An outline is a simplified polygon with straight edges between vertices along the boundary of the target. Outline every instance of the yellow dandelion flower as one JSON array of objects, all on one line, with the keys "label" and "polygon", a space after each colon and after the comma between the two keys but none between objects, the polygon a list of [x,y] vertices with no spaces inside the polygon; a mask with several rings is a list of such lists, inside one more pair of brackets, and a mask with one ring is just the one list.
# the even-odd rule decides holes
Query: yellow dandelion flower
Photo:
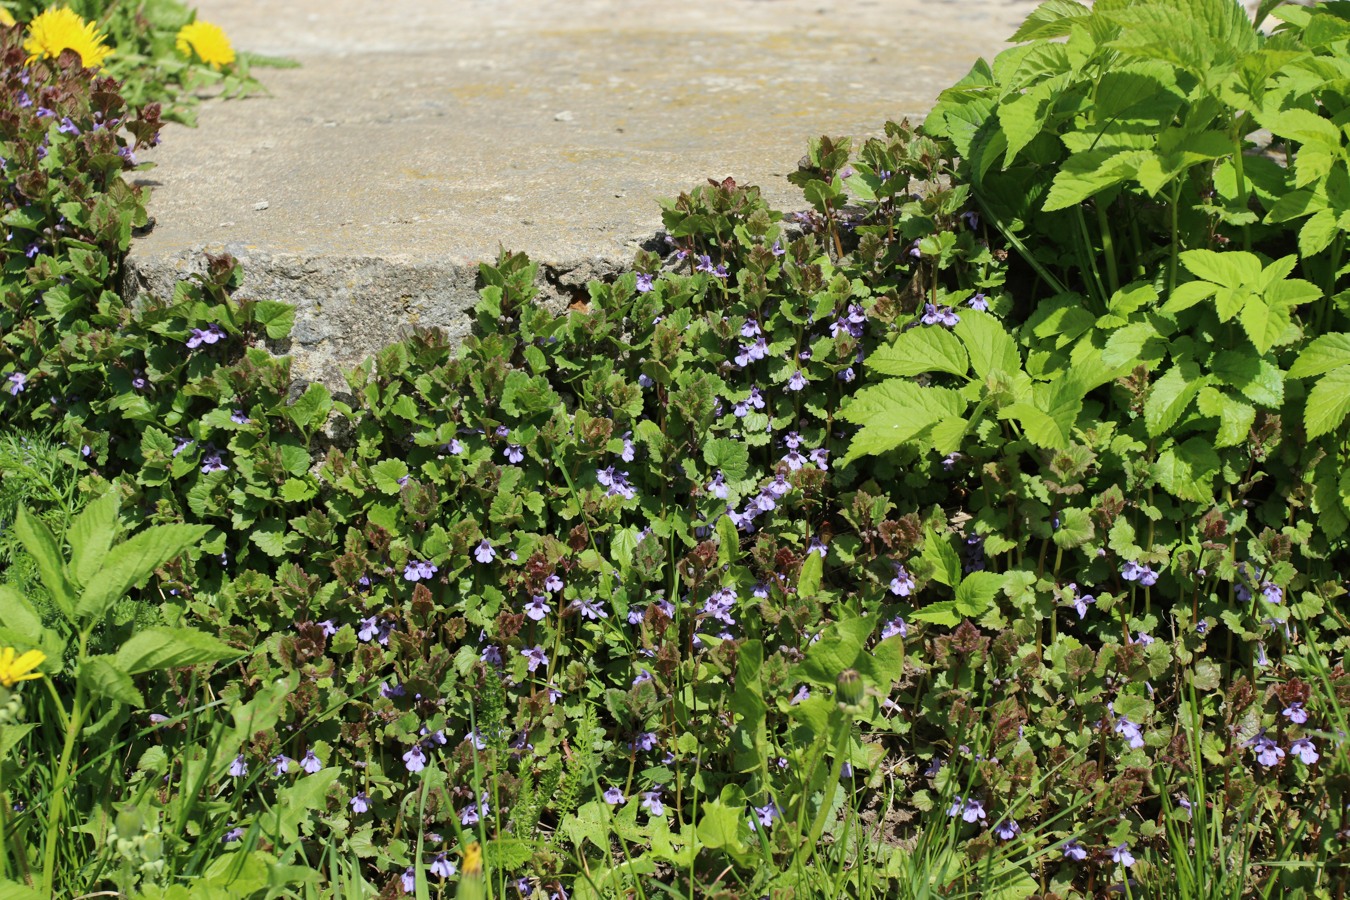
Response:
[{"label": "yellow dandelion flower", "polygon": [[5,7],[0,7],[0,26],[7,27],[12,27],[16,25],[16,21],[11,13]]},{"label": "yellow dandelion flower", "polygon": [[41,678],[42,674],[34,671],[46,658],[45,654],[34,649],[16,657],[16,650],[11,647],[0,649],[0,684],[7,688],[12,687],[19,682]]},{"label": "yellow dandelion flower", "polygon": [[471,843],[464,848],[462,859],[463,870],[466,875],[476,875],[481,873],[482,867],[482,846],[476,841]]},{"label": "yellow dandelion flower", "polygon": [[205,63],[218,70],[223,66],[227,66],[235,61],[235,53],[229,40],[222,29],[217,25],[203,21],[197,21],[184,26],[178,33],[176,43],[178,50],[189,58],[194,54]]},{"label": "yellow dandelion flower", "polygon": [[113,50],[104,44],[104,36],[97,31],[95,25],[84,21],[78,14],[67,8],[52,8],[44,11],[31,21],[23,48],[29,53],[28,63],[42,57],[58,58],[65,49],[74,50],[80,57],[83,66],[87,68],[100,68],[106,57],[112,54]]}]

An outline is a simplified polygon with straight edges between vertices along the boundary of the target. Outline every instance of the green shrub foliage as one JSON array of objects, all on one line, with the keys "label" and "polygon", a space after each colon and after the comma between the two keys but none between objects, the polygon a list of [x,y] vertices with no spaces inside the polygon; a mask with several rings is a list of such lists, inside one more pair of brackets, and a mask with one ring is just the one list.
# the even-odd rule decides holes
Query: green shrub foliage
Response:
[{"label": "green shrub foliage", "polygon": [[[463,889],[605,897],[659,881],[695,895],[1094,895],[1131,880],[1167,889],[1196,835],[1214,863],[1238,887],[1300,891],[1339,876],[1345,754],[1333,732],[1345,719],[1346,422],[1350,352],[1344,293],[1350,14],[1343,4],[1278,10],[1285,24],[1266,37],[1228,0],[1048,1],[1021,28],[1016,45],[945,92],[922,130],[893,122],[867,142],[819,138],[792,177],[811,208],[785,217],[729,178],[664,203],[665,243],[555,316],[534,303],[536,266],[512,252],[485,266],[471,336],[456,350],[439,331],[418,330],[348,374],[344,390],[300,383],[262,345],[288,336],[291,308],[232,296],[240,271],[226,256],[169,296],[129,309],[109,287],[140,201],[117,177],[123,158],[87,117],[74,138],[56,127],[85,108],[70,99],[46,128],[26,108],[5,112],[10,205],[0,358],[5,421],[64,439],[87,492],[116,496],[123,526],[196,524],[206,537],[139,589],[161,626],[195,626],[248,653],[241,663],[137,678],[154,726],[124,728],[127,760],[83,807],[133,802],[170,865],[135,882],[158,897],[178,878],[326,879],[393,893],[453,876]],[[119,870],[118,844],[93,843],[66,880],[84,890]],[[71,681],[58,658],[47,664],[58,687]]]}]

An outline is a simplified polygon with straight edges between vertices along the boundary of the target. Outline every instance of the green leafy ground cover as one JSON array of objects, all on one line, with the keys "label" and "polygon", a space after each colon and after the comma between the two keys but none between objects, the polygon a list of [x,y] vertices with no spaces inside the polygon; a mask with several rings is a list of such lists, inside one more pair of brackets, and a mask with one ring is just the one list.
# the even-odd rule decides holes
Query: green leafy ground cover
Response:
[{"label": "green leafy ground cover", "polygon": [[[289,334],[287,305],[235,299],[236,263],[215,257],[206,275],[132,309],[116,294],[116,265],[144,208],[122,179],[127,138],[93,128],[96,108],[147,142],[154,121],[123,114],[115,88],[74,67],[5,57],[6,257],[0,296],[2,646],[44,652],[43,679],[7,686],[0,736],[0,897],[113,889],[137,896],[859,897],[1342,896],[1345,887],[1347,455],[1350,363],[1343,240],[1350,210],[1350,3],[1275,10],[1285,24],[1262,36],[1230,0],[1048,1],[1019,30],[1016,45],[945,92],[921,129],[891,123],[876,140],[818,139],[794,176],[812,210],[784,217],[745,185],[711,182],[665,204],[666,245],[556,318],[533,304],[535,266],[511,252],[485,266],[472,337],[454,351],[437,331],[420,331],[349,373],[346,392],[292,383],[288,364],[260,347]],[[60,87],[60,116],[41,118],[16,100],[24,73]]]}]

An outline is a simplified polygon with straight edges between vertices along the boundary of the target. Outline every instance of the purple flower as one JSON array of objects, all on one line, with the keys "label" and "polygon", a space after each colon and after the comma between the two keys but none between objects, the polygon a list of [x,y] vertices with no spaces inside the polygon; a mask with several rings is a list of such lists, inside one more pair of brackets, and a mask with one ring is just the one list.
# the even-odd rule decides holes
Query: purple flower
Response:
[{"label": "purple flower", "polygon": [[608,618],[608,613],[603,609],[602,601],[598,600],[589,600],[578,598],[571,603],[570,608],[579,610],[580,614],[587,619],[594,621]]},{"label": "purple flower", "polygon": [[316,756],[312,749],[309,749],[301,761],[301,767],[307,774],[315,774],[323,768],[323,763],[321,759]]},{"label": "purple flower", "polygon": [[58,128],[59,133],[77,136],[81,133],[80,129],[73,121],[70,117],[63,117]]},{"label": "purple flower", "polygon": [[1308,713],[1303,707],[1303,703],[1295,701],[1282,711],[1282,714],[1292,722],[1296,724],[1305,724],[1308,720]]},{"label": "purple flower", "polygon": [[1255,738],[1248,742],[1256,756],[1258,763],[1267,768],[1274,766],[1286,755],[1284,750],[1262,732]]},{"label": "purple flower", "polygon": [[275,776],[280,777],[286,775],[289,769],[289,764],[294,761],[283,754],[279,754],[273,757],[270,761],[275,767]]},{"label": "purple flower", "polygon": [[653,288],[653,275],[645,273],[638,273],[636,283],[636,290],[640,293],[645,293],[650,292]]},{"label": "purple flower", "polygon": [[562,590],[564,586],[562,579],[554,572],[545,579],[544,586],[547,591],[555,593]]},{"label": "purple flower", "polygon": [[904,566],[898,563],[894,563],[895,575],[890,584],[890,590],[892,594],[899,596],[909,596],[912,592],[915,586],[915,582],[912,576],[907,571]]},{"label": "purple flower", "polygon": [[662,801],[662,792],[660,787],[652,790],[641,793],[642,800],[640,806],[652,816],[656,817],[663,816],[665,811]]},{"label": "purple flower", "polygon": [[1016,820],[1008,819],[996,825],[994,829],[995,836],[1002,840],[1007,841],[1011,840],[1017,836],[1021,830],[1019,823]]},{"label": "purple flower", "polygon": [[481,751],[487,748],[486,742],[476,729],[467,732],[464,739],[473,745],[475,749]]},{"label": "purple flower", "polygon": [[829,451],[824,448],[818,448],[810,451],[809,455],[810,461],[816,465],[822,471],[828,471],[828,459]]},{"label": "purple flower", "polygon": [[523,461],[524,455],[522,447],[516,444],[510,444],[502,451],[510,463],[517,464]]},{"label": "purple flower", "polygon": [[787,383],[788,389],[794,391],[800,391],[805,388],[808,382],[803,373],[798,368],[789,379]]},{"label": "purple flower", "polygon": [[1133,749],[1142,748],[1145,744],[1140,728],[1137,724],[1131,722],[1128,718],[1120,717],[1116,724],[1115,729],[1116,733],[1121,734],[1127,741],[1129,747]]},{"label": "purple flower", "polygon": [[611,786],[603,792],[603,798],[606,803],[612,806],[619,806],[624,804],[626,800],[621,790],[615,786]]},{"label": "purple flower", "polygon": [[630,436],[631,432],[622,437],[623,450],[620,455],[621,460],[625,462],[632,462],[635,457],[635,446]]},{"label": "purple flower", "polygon": [[1110,851],[1111,859],[1115,862],[1120,864],[1128,868],[1134,865],[1136,859],[1131,855],[1128,843],[1121,843],[1115,847]]},{"label": "purple flower", "polygon": [[444,852],[437,853],[429,867],[429,872],[442,878],[447,878],[453,875],[457,872],[457,868]]},{"label": "purple flower", "polygon": [[489,541],[484,538],[475,549],[474,554],[476,560],[480,563],[485,564],[489,563],[496,557],[496,553]]},{"label": "purple flower", "polygon": [[226,336],[217,324],[213,323],[206,329],[199,329],[195,328],[191,330],[191,336],[186,342],[186,346],[190,349],[195,349],[203,344],[212,345],[218,342]]},{"label": "purple flower", "polygon": [[504,438],[508,438],[510,433],[506,425],[498,425],[494,432],[497,437]]},{"label": "purple flower", "polygon": [[410,867],[405,870],[401,878],[401,884],[403,892],[409,894],[414,893],[416,886],[416,881],[414,869]]},{"label": "purple flower", "polygon": [[1266,582],[1262,584],[1261,591],[1265,600],[1270,603],[1275,604],[1281,603],[1283,598],[1283,589],[1279,586],[1271,582]]},{"label": "purple flower", "polygon": [[635,687],[640,684],[653,681],[653,675],[646,668],[641,668],[637,676],[635,676],[632,682],[632,686]]},{"label": "purple flower", "polygon": [[986,819],[986,814],[981,802],[973,799],[962,800],[958,798],[949,808],[947,813],[949,817],[961,816],[964,821],[971,823]]},{"label": "purple flower", "polygon": [[407,770],[412,773],[420,772],[425,768],[426,758],[420,744],[415,744],[411,749],[404,753],[402,757],[405,763]]},{"label": "purple flower", "polygon": [[985,293],[977,293],[968,300],[968,305],[971,309],[979,311],[988,311],[988,303]]},{"label": "purple flower", "polygon": [[8,389],[12,396],[16,396],[24,390],[28,377],[25,373],[15,372],[9,375],[8,378],[10,385]]},{"label": "purple flower", "polygon": [[460,455],[463,451],[463,445],[456,439],[452,439],[449,443],[444,446],[446,450],[453,455]]},{"label": "purple flower", "polygon": [[705,487],[705,488],[711,495],[720,499],[725,499],[728,495],[729,489],[725,482],[722,470],[717,470],[713,478]]},{"label": "purple flower", "polygon": [[220,453],[216,452],[204,457],[202,466],[200,470],[202,474],[209,474],[215,472],[219,472],[228,471],[228,467],[222,462]]},{"label": "purple flower", "polygon": [[945,306],[937,306],[929,302],[925,307],[925,313],[921,319],[923,325],[941,325],[952,329],[959,321],[959,317],[951,307]]},{"label": "purple flower", "polygon": [[765,805],[760,807],[752,807],[754,818],[751,823],[753,829],[757,822],[760,827],[771,828],[775,820],[779,818],[780,812],[776,804],[772,801]]},{"label": "purple flower", "polygon": [[1077,840],[1071,840],[1066,842],[1062,846],[1062,853],[1064,858],[1079,861],[1085,860],[1087,856],[1087,850]]},{"label": "purple flower", "polygon": [[807,553],[817,553],[822,559],[826,558],[828,551],[826,546],[819,538],[813,537],[811,540],[807,549]]},{"label": "purple flower", "polygon": [[1290,752],[1297,757],[1307,765],[1312,765],[1317,762],[1320,757],[1313,742],[1306,738],[1301,738],[1292,742],[1290,746]]},{"label": "purple flower", "polygon": [[405,567],[403,576],[407,581],[414,582],[421,580],[430,580],[438,571],[438,567],[428,561],[410,561]]},{"label": "purple flower", "polygon": [[532,621],[542,621],[548,614],[550,610],[545,597],[542,595],[533,595],[525,607],[525,613]]},{"label": "purple flower", "polygon": [[248,764],[242,752],[234,759],[229,768],[229,775],[236,778],[242,777],[246,775],[248,771]]},{"label": "purple flower", "polygon": [[780,239],[775,241],[771,248],[771,252],[774,256],[779,257],[783,256],[786,251],[782,248]]},{"label": "purple flower", "polygon": [[335,623],[331,620],[323,620],[318,623],[325,637],[330,637],[336,634],[338,629]]},{"label": "purple flower", "polygon": [[1088,594],[1077,594],[1077,584],[1071,583],[1065,588],[1073,598],[1072,605],[1080,617],[1080,621],[1085,618],[1089,604],[1095,603],[1095,596]]},{"label": "purple flower", "polygon": [[1159,574],[1146,565],[1141,566],[1136,561],[1128,561],[1122,566],[1120,574],[1125,581],[1137,581],[1142,585],[1147,587],[1155,584]]},{"label": "purple flower", "polygon": [[489,665],[500,667],[503,665],[503,661],[500,650],[496,645],[489,645],[481,651],[480,656],[481,661]]},{"label": "purple flower", "polygon": [[376,616],[372,616],[368,618],[360,620],[360,628],[358,632],[358,639],[362,642],[368,642],[376,637],[380,630],[380,619]]},{"label": "purple flower", "polygon": [[249,424],[250,420],[242,410],[234,409],[231,414],[230,421],[236,424]]},{"label": "purple flower", "polygon": [[650,377],[645,374],[639,374],[638,381],[639,386],[643,388],[651,387],[655,382]]},{"label": "purple flower", "polygon": [[790,705],[796,705],[810,698],[811,694],[808,685],[802,685],[790,700]]},{"label": "purple flower", "polygon": [[527,659],[527,668],[530,673],[535,672],[541,665],[546,667],[548,664],[548,658],[541,646],[537,645],[534,647],[527,649],[521,651],[521,655]]},{"label": "purple flower", "polygon": [[238,842],[242,840],[245,833],[244,828],[237,827],[225,833],[222,837],[221,842],[225,844]]},{"label": "purple flower", "polygon": [[386,699],[390,699],[406,695],[406,689],[395,680],[382,682],[379,691],[380,695]]},{"label": "purple flower", "polygon": [[907,625],[905,621],[902,617],[897,617],[884,624],[881,634],[881,639],[885,640],[896,635],[903,637],[907,636]]},{"label": "purple flower", "polygon": [[642,732],[637,735],[631,744],[632,749],[641,752],[647,752],[656,748],[659,742],[658,735],[654,732]]}]

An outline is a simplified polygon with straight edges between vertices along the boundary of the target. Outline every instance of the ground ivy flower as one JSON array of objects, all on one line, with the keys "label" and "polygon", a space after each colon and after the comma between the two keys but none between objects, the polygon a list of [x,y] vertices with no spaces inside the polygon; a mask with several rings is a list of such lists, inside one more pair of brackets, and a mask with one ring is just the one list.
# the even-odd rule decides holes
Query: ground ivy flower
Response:
[{"label": "ground ivy flower", "polygon": [[487,746],[486,742],[476,729],[470,731],[466,734],[464,739],[472,744],[476,750],[483,751]]},{"label": "ground ivy flower", "polygon": [[899,596],[909,596],[915,588],[915,580],[900,563],[893,563],[895,574],[889,585],[890,593]]},{"label": "ground ivy flower", "polygon": [[474,554],[475,558],[479,563],[486,564],[491,562],[496,556],[496,552],[487,539],[483,539],[475,549]]},{"label": "ground ivy flower", "polygon": [[902,617],[897,617],[884,624],[880,638],[884,640],[896,635],[903,637],[907,636],[907,625],[905,621]]},{"label": "ground ivy flower", "polygon": [[758,807],[751,807],[755,818],[750,822],[753,830],[756,826],[756,821],[760,827],[768,828],[772,828],[774,821],[780,817],[779,807],[772,801],[765,805]]},{"label": "ground ivy flower", "polygon": [[251,420],[245,414],[243,410],[235,409],[231,412],[230,421],[236,424],[249,424]]},{"label": "ground ivy flower", "polygon": [[981,802],[973,799],[962,800],[958,799],[949,807],[948,816],[953,817],[960,815],[965,822],[970,823],[987,819],[985,811]]},{"label": "ground ivy flower", "polygon": [[1261,587],[1262,595],[1267,602],[1274,604],[1281,604],[1283,597],[1283,589],[1277,585],[1271,582],[1264,582]]},{"label": "ground ivy flower", "polygon": [[1262,732],[1248,743],[1256,756],[1257,762],[1267,768],[1274,766],[1286,755],[1284,750]]},{"label": "ground ivy flower", "polygon": [[631,438],[631,432],[624,434],[622,441],[623,448],[620,457],[623,462],[632,462],[635,458],[635,445]]},{"label": "ground ivy flower", "polygon": [[636,281],[636,289],[638,293],[645,293],[650,292],[653,288],[653,275],[645,273],[638,273]]},{"label": "ground ivy flower", "polygon": [[1290,746],[1290,752],[1307,765],[1312,765],[1318,761],[1320,757],[1313,742],[1306,738],[1301,738],[1294,741]]},{"label": "ground ivy flower", "polygon": [[546,598],[542,595],[533,595],[525,607],[525,615],[534,621],[541,621],[550,613],[550,608],[547,603]]},{"label": "ground ivy flower", "polygon": [[237,778],[245,776],[248,771],[248,764],[243,754],[239,754],[233,761],[230,766],[228,771],[230,776]]},{"label": "ground ivy flower", "polygon": [[480,660],[486,664],[498,667],[503,666],[503,661],[500,650],[496,645],[489,645],[480,652]]},{"label": "ground ivy flower", "polygon": [[563,589],[564,583],[560,577],[555,573],[551,573],[544,581],[544,587],[547,591],[555,593]]},{"label": "ground ivy flower", "polygon": [[451,861],[445,852],[437,853],[429,867],[431,874],[436,875],[442,878],[447,878],[457,873],[457,866]]},{"label": "ground ivy flower", "polygon": [[981,292],[974,295],[969,299],[967,303],[970,308],[979,311],[988,311],[988,302],[985,294]]},{"label": "ground ivy flower", "polygon": [[632,681],[632,686],[635,687],[643,683],[653,681],[653,675],[646,669],[640,669],[639,673]]},{"label": "ground ivy flower", "polygon": [[749,339],[758,337],[761,333],[760,325],[753,316],[747,318],[741,327],[740,332],[741,336]]},{"label": "ground ivy flower", "polygon": [[631,744],[632,749],[639,752],[647,752],[656,748],[659,742],[658,735],[654,732],[643,732],[638,734]]},{"label": "ground ivy flower", "polygon": [[611,786],[603,792],[603,798],[606,803],[612,806],[619,806],[624,804],[626,800],[621,790],[615,786]]},{"label": "ground ivy flower", "polygon": [[590,600],[578,598],[569,607],[579,610],[580,614],[587,619],[593,621],[609,618],[603,607],[601,600]]},{"label": "ground ivy flower", "polygon": [[729,489],[725,482],[724,474],[720,469],[715,472],[713,479],[705,485],[705,488],[711,495],[720,499],[725,499],[728,495]]},{"label": "ground ivy flower", "polygon": [[216,71],[235,62],[235,53],[228,38],[219,26],[202,20],[197,20],[181,28],[176,37],[176,47],[181,54],[190,59],[194,55]]},{"label": "ground ivy flower", "polygon": [[1303,707],[1303,703],[1295,701],[1282,711],[1282,714],[1292,722],[1296,724],[1305,724],[1308,720],[1308,713]]},{"label": "ground ivy flower", "polygon": [[1120,574],[1123,580],[1132,582],[1136,581],[1143,586],[1147,587],[1155,584],[1160,574],[1147,565],[1141,565],[1134,561],[1128,561],[1121,567]]},{"label": "ground ivy flower", "polygon": [[1008,819],[996,825],[993,830],[996,837],[1002,840],[1007,841],[1011,840],[1017,836],[1021,831],[1020,825],[1016,820]]},{"label": "ground ivy flower", "polygon": [[807,549],[807,553],[817,553],[822,559],[826,558],[828,554],[828,550],[825,544],[817,537],[813,537],[811,540]]},{"label": "ground ivy flower", "polygon": [[938,306],[929,302],[925,307],[925,312],[920,321],[925,325],[941,325],[948,328],[954,328],[959,322],[959,317],[951,307],[945,306]]},{"label": "ground ivy flower", "polygon": [[358,632],[358,639],[362,642],[368,642],[376,637],[379,631],[380,624],[378,616],[372,616],[368,618],[360,620],[360,628]]},{"label": "ground ivy flower", "polygon": [[1080,616],[1080,621],[1085,618],[1089,604],[1095,603],[1095,596],[1088,594],[1079,594],[1077,586],[1074,582],[1066,586],[1066,590],[1072,598],[1071,604]]},{"label": "ground ivy flower", "polygon": [[1130,848],[1128,843],[1122,843],[1111,849],[1110,853],[1112,861],[1120,864],[1127,868],[1132,867],[1135,863],[1135,859],[1130,852]]},{"label": "ground ivy flower", "polygon": [[463,453],[463,445],[456,439],[451,439],[451,441],[445,445],[446,451],[453,455],[459,455]]},{"label": "ground ivy flower", "polygon": [[425,768],[426,758],[424,752],[419,744],[415,744],[413,747],[402,755],[407,770],[411,773],[416,773],[421,771]]},{"label": "ground ivy flower", "polygon": [[209,474],[215,472],[221,472],[228,471],[228,467],[223,463],[220,452],[214,452],[205,456],[200,470],[202,474]]},{"label": "ground ivy flower", "polygon": [[810,451],[809,456],[810,461],[816,465],[820,471],[828,471],[828,459],[829,451],[824,448],[818,448]]},{"label": "ground ivy flower", "polygon": [[804,389],[808,382],[802,371],[798,368],[789,379],[787,383],[787,389],[794,391],[800,391]]},{"label": "ground ivy flower", "polygon": [[86,68],[100,68],[113,50],[104,43],[105,38],[92,23],[85,22],[78,14],[67,8],[59,7],[48,9],[33,18],[29,25],[23,48],[28,54],[27,62],[31,63],[40,58],[58,59],[63,51],[69,49],[75,51],[81,59],[81,65]]},{"label": "ground ivy flower", "polygon": [[226,335],[217,324],[213,323],[205,329],[192,328],[191,335],[185,344],[189,349],[195,349],[203,344],[212,345],[223,339]]},{"label": "ground ivy flower", "polygon": [[415,870],[410,866],[405,871],[401,877],[401,886],[404,893],[410,894],[415,892],[416,884]]},{"label": "ground ivy flower", "polygon": [[438,571],[438,567],[428,561],[421,561],[413,560],[406,564],[403,576],[408,582],[415,582],[421,580],[430,580]]},{"label": "ground ivy flower", "polygon": [[1085,860],[1087,856],[1087,850],[1077,840],[1071,840],[1064,843],[1061,848],[1064,858],[1079,861]]},{"label": "ground ivy flower", "polygon": [[1115,731],[1126,739],[1129,747],[1133,749],[1142,748],[1145,743],[1139,726],[1125,717],[1120,717],[1115,726]]},{"label": "ground ivy flower", "polygon": [[302,769],[309,774],[315,774],[323,768],[323,763],[321,759],[317,757],[312,749],[308,749],[300,764]]},{"label": "ground ivy flower", "polygon": [[280,777],[286,775],[289,770],[289,766],[294,760],[282,754],[278,754],[269,761],[275,766],[275,776]]},{"label": "ground ivy flower", "polygon": [[665,809],[662,800],[662,791],[659,787],[650,791],[642,792],[641,807],[653,817],[659,817],[664,815]]},{"label": "ground ivy flower", "polygon": [[224,834],[221,839],[222,844],[227,844],[242,841],[246,831],[241,827],[235,827]]},{"label": "ground ivy flower", "polygon": [[527,668],[530,673],[535,672],[541,665],[547,667],[548,663],[548,658],[542,646],[537,645],[521,651],[521,655],[527,659]]}]

